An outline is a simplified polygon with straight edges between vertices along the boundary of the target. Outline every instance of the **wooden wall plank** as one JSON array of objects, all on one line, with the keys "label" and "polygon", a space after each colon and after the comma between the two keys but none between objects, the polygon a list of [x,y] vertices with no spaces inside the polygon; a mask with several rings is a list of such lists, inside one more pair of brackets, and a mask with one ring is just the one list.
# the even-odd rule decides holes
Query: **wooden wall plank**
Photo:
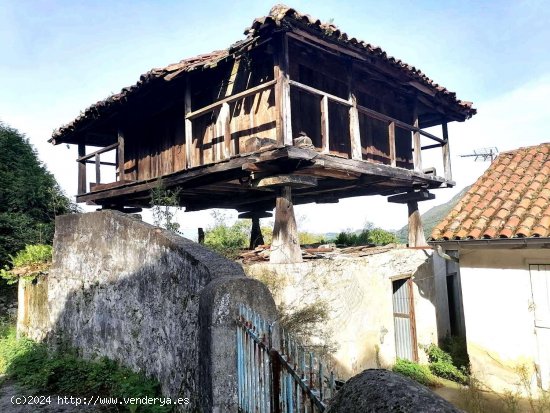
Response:
[{"label": "wooden wall plank", "polygon": [[277,113],[277,140],[279,144],[289,145],[293,144],[290,92],[289,75],[289,65],[288,38],[286,33],[283,33],[280,41],[278,50],[274,55],[274,77],[277,81],[275,88],[275,102]]}]

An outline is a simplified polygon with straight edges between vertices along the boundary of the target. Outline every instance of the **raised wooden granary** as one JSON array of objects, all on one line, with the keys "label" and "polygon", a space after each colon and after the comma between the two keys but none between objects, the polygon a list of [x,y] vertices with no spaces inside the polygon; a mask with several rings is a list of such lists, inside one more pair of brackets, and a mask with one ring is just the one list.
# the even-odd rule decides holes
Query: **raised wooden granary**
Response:
[{"label": "raised wooden granary", "polygon": [[[72,122],[54,132],[50,142],[78,145],[78,202],[88,202],[108,208],[149,207],[151,190],[160,183],[167,188],[180,188],[180,203],[189,211],[211,208],[233,208],[256,220],[276,205],[272,262],[299,260],[292,204],[337,202],[341,198],[376,194],[390,196],[389,201],[408,203],[410,218],[410,245],[424,244],[416,202],[433,197],[428,190],[455,185],[452,181],[447,123],[466,120],[477,112],[470,103],[458,100],[455,94],[433,82],[420,71],[388,55],[381,49],[348,36],[331,24],[326,24],[285,6],[276,5],[268,16],[254,20],[244,39],[224,50],[194,57],[142,75],[138,83],[91,106]],[[441,147],[443,171],[437,171],[422,164],[422,152]],[[439,125],[442,131],[437,136],[424,130]],[[104,154],[110,151],[117,153],[107,162]]]}]

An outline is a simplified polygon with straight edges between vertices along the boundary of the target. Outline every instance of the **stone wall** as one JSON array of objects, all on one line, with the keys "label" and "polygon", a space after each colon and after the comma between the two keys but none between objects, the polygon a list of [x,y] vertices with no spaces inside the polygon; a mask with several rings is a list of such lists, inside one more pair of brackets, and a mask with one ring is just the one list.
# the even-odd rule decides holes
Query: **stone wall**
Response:
[{"label": "stone wall", "polygon": [[[388,251],[363,257],[340,255],[331,259],[318,259],[296,264],[280,264],[256,263],[244,266],[245,272],[250,276],[263,281],[271,289],[277,304],[294,312],[308,304],[325,303],[329,311],[328,320],[319,327],[323,335],[321,339],[337,345],[333,356],[336,369],[341,377],[350,377],[368,368],[386,368],[394,364],[396,357],[392,293],[392,280],[413,276],[417,339],[419,346],[437,342],[445,332],[437,332],[437,291],[432,264],[432,258],[428,251],[397,248]],[[420,360],[426,362],[424,350],[418,349]]]},{"label": "stone wall", "polygon": [[238,303],[245,303],[271,321],[276,317],[275,305],[269,292],[263,284],[245,276],[240,266],[195,243],[117,212],[105,211],[57,217],[53,263],[50,274],[34,284],[21,282],[19,292],[18,331],[32,338],[46,341],[55,347],[69,346],[78,349],[82,356],[89,358],[105,356],[158,379],[165,395],[175,397],[189,397],[193,404],[205,411],[236,411],[236,356],[235,351],[236,331],[234,322]]}]

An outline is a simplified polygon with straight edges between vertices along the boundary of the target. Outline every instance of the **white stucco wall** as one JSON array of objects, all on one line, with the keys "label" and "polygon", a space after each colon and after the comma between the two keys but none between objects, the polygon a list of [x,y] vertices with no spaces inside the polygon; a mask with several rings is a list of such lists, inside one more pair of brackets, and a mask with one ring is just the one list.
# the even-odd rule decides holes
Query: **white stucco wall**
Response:
[{"label": "white stucco wall", "polygon": [[[343,377],[350,377],[367,368],[390,367],[395,361],[395,344],[392,293],[392,279],[414,274],[414,295],[417,335],[418,343],[424,345],[437,342],[438,335],[435,308],[435,299],[436,293],[431,259],[427,251],[403,249],[396,249],[367,257],[352,257],[340,256],[333,259],[324,259],[312,260],[297,264],[279,264],[257,263],[243,267],[248,275],[264,280],[270,278],[268,284],[278,305],[299,308],[306,304],[322,300],[328,302],[330,319],[322,328],[337,347],[334,357],[339,374]],[[424,351],[419,349],[418,353],[422,361],[426,361]]]},{"label": "white stucco wall", "polygon": [[[537,383],[537,377],[533,368],[535,364],[544,368],[542,375],[547,379],[550,374],[548,367],[550,363],[550,341],[546,350],[538,345],[531,302],[532,298],[529,270],[529,263],[550,263],[550,252],[540,249],[461,249],[460,254],[460,271],[468,350],[474,375],[496,391],[517,390],[518,377],[517,366],[524,365],[531,369],[530,379],[534,389]],[[543,338],[539,330],[539,340]]]}]

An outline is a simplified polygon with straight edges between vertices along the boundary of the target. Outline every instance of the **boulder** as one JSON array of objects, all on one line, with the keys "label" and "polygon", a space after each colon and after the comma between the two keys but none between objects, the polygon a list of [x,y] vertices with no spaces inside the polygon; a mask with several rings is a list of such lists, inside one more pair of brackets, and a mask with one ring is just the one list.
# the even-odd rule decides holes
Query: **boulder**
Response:
[{"label": "boulder", "polygon": [[368,369],[348,380],[331,401],[325,413],[380,413],[389,412],[410,413],[439,412],[460,413],[461,411],[426,387],[412,380],[393,372],[380,369]]}]

